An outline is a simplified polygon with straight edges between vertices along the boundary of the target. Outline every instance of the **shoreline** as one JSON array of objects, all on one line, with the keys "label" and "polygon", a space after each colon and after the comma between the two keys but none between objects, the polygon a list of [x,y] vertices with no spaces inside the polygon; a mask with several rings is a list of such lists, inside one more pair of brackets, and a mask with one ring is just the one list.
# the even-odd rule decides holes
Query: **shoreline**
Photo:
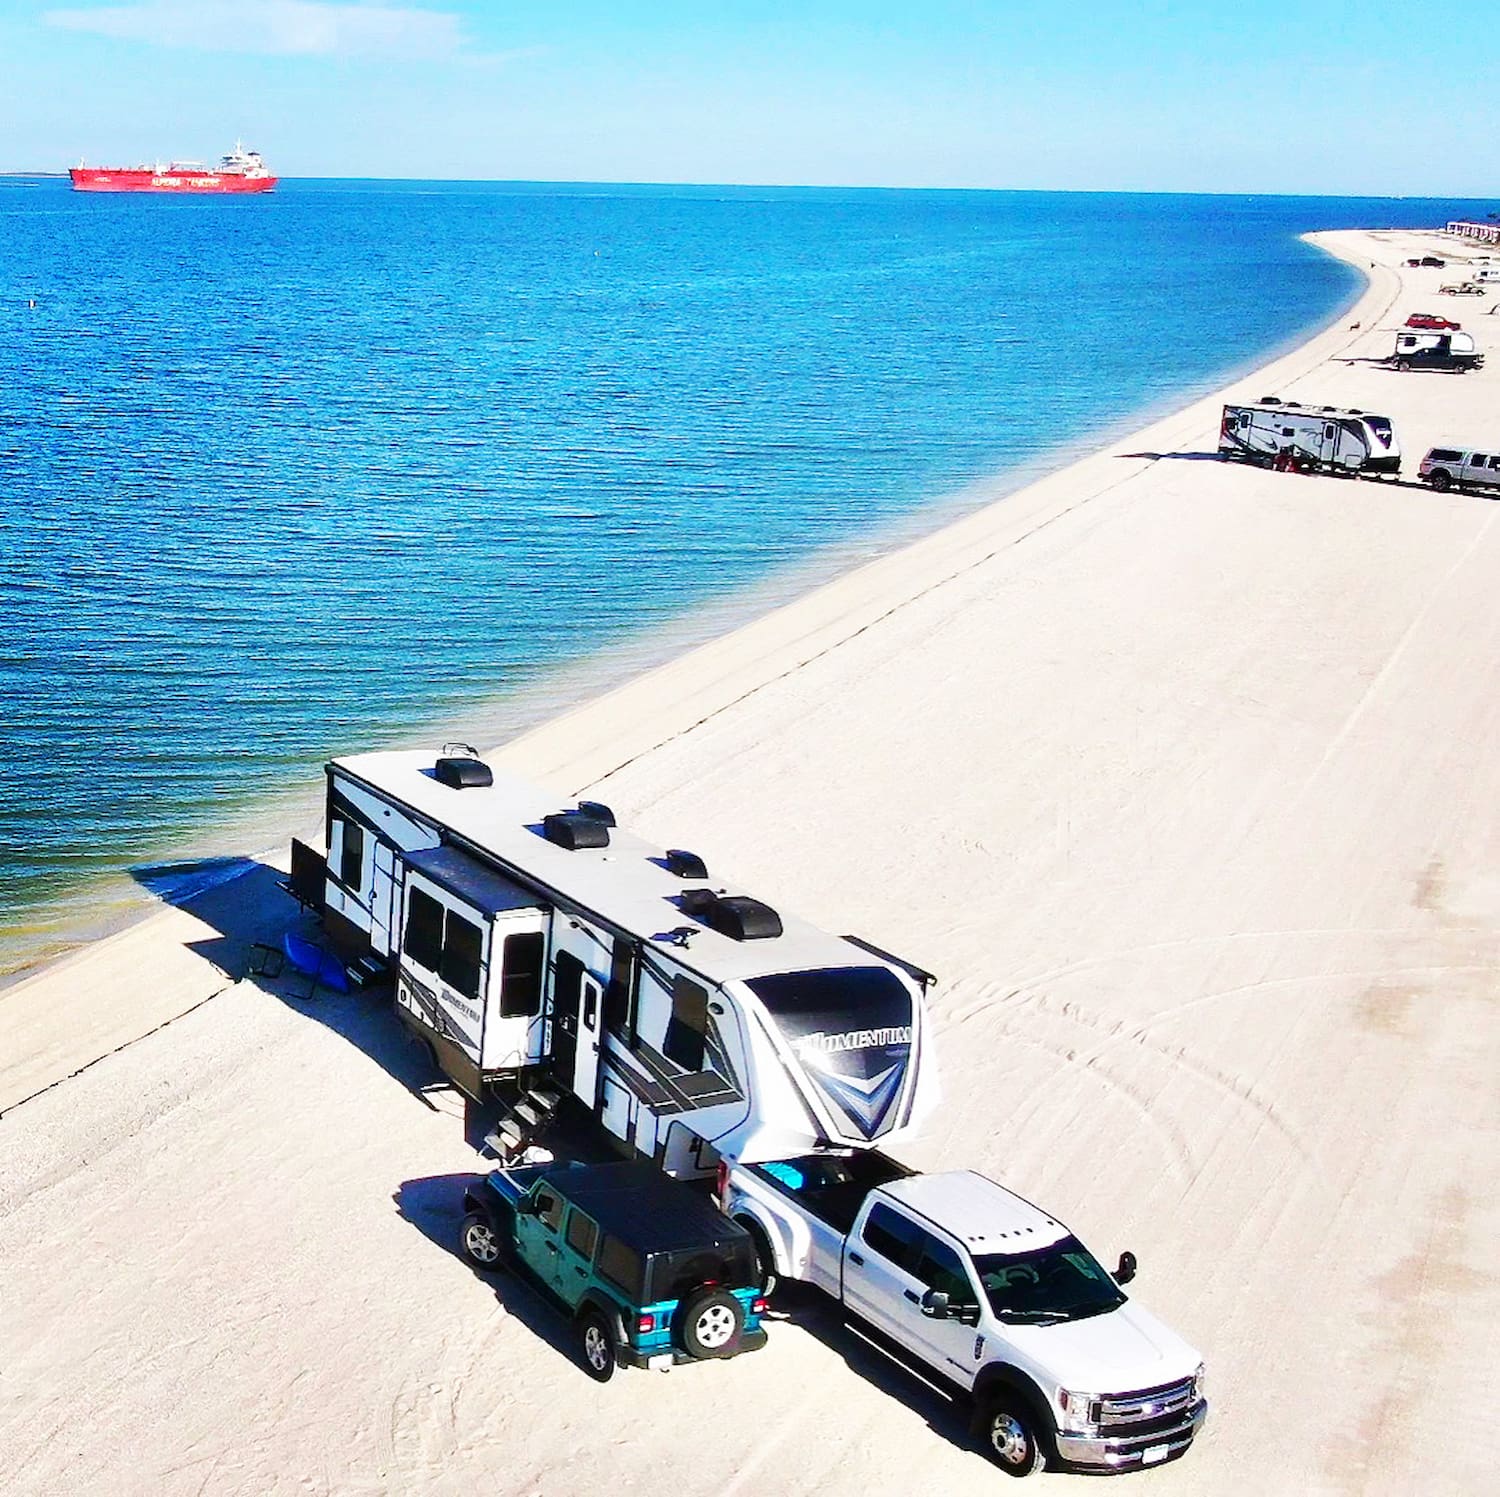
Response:
[{"label": "shoreline", "polygon": [[[511,743],[702,648],[885,558],[898,555],[985,510],[1142,434],[1261,370],[1271,369],[1339,325],[1368,294],[1368,282],[1325,322],[1288,334],[1267,359],[1246,363],[1207,390],[1190,387],[1004,471],[980,477],[867,534],[826,545],[686,614],[632,631],[577,658],[545,667],[516,692],[448,710],[374,747],[414,747],[458,732],[483,744]],[[169,908],[190,905],[192,898],[165,900],[140,887],[139,870],[238,858],[252,864],[286,858],[291,836],[309,837],[322,815],[316,780],[321,760],[305,788],[287,787],[269,800],[238,807],[218,824],[205,824],[136,868],[100,874],[26,913],[38,933],[9,953],[0,945],[0,1006],[12,990],[84,948],[117,935]],[[1298,236],[1315,245],[1316,234]]]},{"label": "shoreline", "polygon": [[[1148,1478],[1159,1497],[1478,1491],[1488,1452],[1464,1439],[1409,1439],[1442,1426],[1453,1388],[1490,1355],[1500,1279],[1476,1270],[1497,1230],[1494,977],[1500,970],[1500,702],[1488,686],[1499,643],[1500,507],[1490,498],[1217,461],[1220,393],[523,734],[494,757],[567,793],[595,792],[656,846],[689,846],[753,894],[831,931],[857,931],[939,975],[928,999],[944,1101],[907,1164],[979,1170],[1058,1214],[1103,1256],[1138,1254],[1135,1295],[1205,1355],[1214,1410],[1192,1451]],[[552,1494],[616,1485],[702,1497],[754,1487],[852,1497],[875,1490],[993,1494],[998,1477],[946,1402],[896,1375],[830,1319],[786,1305],[764,1356],[596,1389],[523,1288],[467,1269],[455,1249],[475,1160],[455,1094],[438,1086],[385,1004],[243,973],[251,944],[289,923],[270,869],[260,869],[48,968],[0,1001],[0,1253],[11,1292],[0,1347],[14,1397],[0,1401],[0,1450],[26,1493],[272,1490],[293,1472],[330,1491],[446,1492],[483,1483]],[[1492,442],[1500,365],[1454,379],[1376,365],[1407,312],[1432,308],[1443,272],[1399,268],[1433,236],[1348,232],[1319,240],[1380,270],[1342,321],[1229,390],[1388,414],[1412,465],[1447,427]],[[723,1408],[710,1459],[661,1434],[699,1427],[707,1375]]]}]

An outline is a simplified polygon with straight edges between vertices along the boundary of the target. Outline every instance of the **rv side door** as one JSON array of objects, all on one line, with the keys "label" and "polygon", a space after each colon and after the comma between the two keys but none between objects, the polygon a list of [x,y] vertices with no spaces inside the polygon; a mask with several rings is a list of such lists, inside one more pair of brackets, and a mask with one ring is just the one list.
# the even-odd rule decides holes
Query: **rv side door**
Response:
[{"label": "rv side door", "polygon": [[558,910],[553,919],[551,1005],[553,1065],[557,1081],[570,1088],[592,1112],[597,1106],[601,1033],[603,1025],[603,996],[612,964],[613,940],[579,916]]}]

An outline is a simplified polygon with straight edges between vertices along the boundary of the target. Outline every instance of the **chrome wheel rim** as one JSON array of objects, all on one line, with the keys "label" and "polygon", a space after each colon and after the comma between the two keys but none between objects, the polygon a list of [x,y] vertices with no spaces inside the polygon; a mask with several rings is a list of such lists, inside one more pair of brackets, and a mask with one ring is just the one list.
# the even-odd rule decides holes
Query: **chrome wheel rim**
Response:
[{"label": "chrome wheel rim", "polygon": [[487,1226],[475,1223],[468,1228],[466,1238],[466,1245],[471,1256],[480,1263],[490,1265],[497,1261],[500,1255],[500,1250],[498,1240]]},{"label": "chrome wheel rim", "polygon": [[1001,1413],[992,1417],[990,1428],[991,1443],[999,1459],[1007,1465],[1020,1465],[1025,1461],[1029,1450],[1029,1441],[1025,1428],[1014,1416],[1007,1413]]},{"label": "chrome wheel rim", "polygon": [[728,1306],[714,1305],[703,1310],[696,1323],[696,1334],[702,1344],[711,1348],[721,1347],[732,1337],[735,1327],[735,1318]]},{"label": "chrome wheel rim", "polygon": [[603,1331],[597,1324],[590,1323],[585,1329],[584,1338],[584,1348],[586,1359],[594,1370],[603,1372],[609,1364],[610,1350]]}]

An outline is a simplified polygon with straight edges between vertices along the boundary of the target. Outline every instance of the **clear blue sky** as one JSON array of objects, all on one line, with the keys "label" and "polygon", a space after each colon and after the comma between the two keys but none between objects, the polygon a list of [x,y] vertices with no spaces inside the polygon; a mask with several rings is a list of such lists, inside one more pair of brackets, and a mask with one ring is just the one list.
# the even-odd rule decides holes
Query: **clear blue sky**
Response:
[{"label": "clear blue sky", "polygon": [[126,163],[163,156],[217,156],[240,136],[284,176],[362,176],[1487,196],[1500,193],[1500,62],[1494,1],[1084,0],[1072,4],[1001,0],[655,0],[399,0],[76,0],[66,5],[0,0],[0,170]]}]

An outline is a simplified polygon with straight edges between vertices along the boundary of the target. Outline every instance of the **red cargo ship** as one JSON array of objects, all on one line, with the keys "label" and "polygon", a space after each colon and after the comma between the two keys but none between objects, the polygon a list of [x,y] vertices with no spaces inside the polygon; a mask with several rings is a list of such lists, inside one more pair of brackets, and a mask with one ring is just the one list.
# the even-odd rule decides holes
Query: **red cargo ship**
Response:
[{"label": "red cargo ship", "polygon": [[258,152],[244,150],[238,142],[235,149],[223,157],[219,166],[211,169],[201,163],[177,162],[130,168],[90,168],[82,164],[69,172],[73,188],[80,191],[197,193],[204,194],[266,192],[275,187],[278,179],[267,171]]}]

